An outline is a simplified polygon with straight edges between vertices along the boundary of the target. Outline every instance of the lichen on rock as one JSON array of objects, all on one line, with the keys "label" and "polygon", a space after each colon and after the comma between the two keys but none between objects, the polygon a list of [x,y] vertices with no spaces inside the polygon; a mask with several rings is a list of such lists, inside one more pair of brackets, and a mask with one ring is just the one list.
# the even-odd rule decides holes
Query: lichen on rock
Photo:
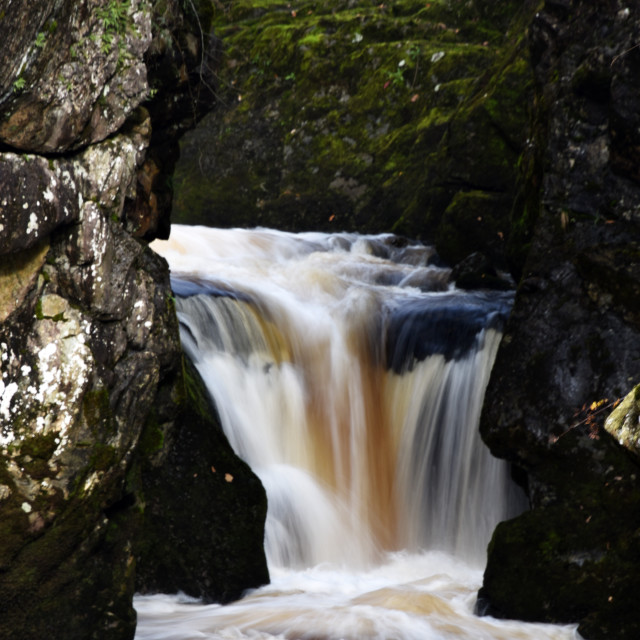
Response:
[{"label": "lichen on rock", "polygon": [[[0,73],[0,440],[0,637],[33,640],[51,635],[73,639],[131,639],[135,630],[133,598],[137,549],[143,545],[145,503],[156,499],[146,479],[154,470],[146,462],[149,432],[162,433],[155,457],[166,461],[180,423],[182,356],[166,261],[149,250],[147,240],[167,232],[170,195],[166,185],[176,159],[177,137],[211,106],[210,90],[200,90],[204,75],[191,71],[205,58],[199,18],[186,17],[177,1],[150,4],[144,0],[66,0],[5,9],[0,5],[0,35],[5,43]],[[253,546],[250,565],[229,593],[267,581],[262,540],[264,493],[249,469],[243,469],[250,490],[230,494],[234,505],[248,499],[253,509],[237,514],[235,526],[252,525],[243,552]],[[187,556],[181,566],[204,577],[207,598],[221,598],[233,576],[216,576]],[[166,501],[166,517],[184,539],[197,521],[177,518],[183,507]],[[211,441],[218,455],[234,459],[225,441]],[[164,104],[149,100],[148,81],[154,82]],[[181,588],[178,579],[162,583],[167,590]],[[155,178],[145,180],[152,165]]]},{"label": "lichen on rock", "polygon": [[618,442],[637,456],[640,456],[640,385],[638,385],[624,398],[620,404],[609,416],[605,422],[604,427]]},{"label": "lichen on rock", "polygon": [[52,2],[40,3],[35,13],[8,11],[10,18],[0,21],[0,36],[7,46],[3,48],[3,63],[8,62],[0,90],[0,104],[3,108],[3,115],[0,119],[0,138],[10,147],[40,153],[58,153],[102,140],[119,129],[132,111],[148,94],[146,70],[142,57],[151,43],[151,8],[146,0],[113,0],[107,3],[96,0],[83,0],[72,5],[63,4],[57,7]]}]

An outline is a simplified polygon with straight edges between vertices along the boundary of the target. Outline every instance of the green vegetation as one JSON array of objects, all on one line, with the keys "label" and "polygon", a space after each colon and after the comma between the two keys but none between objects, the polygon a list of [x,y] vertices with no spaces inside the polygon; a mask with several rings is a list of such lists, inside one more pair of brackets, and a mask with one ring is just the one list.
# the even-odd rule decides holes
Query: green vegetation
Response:
[{"label": "green vegetation", "polygon": [[20,76],[14,81],[13,86],[13,92],[15,93],[19,93],[23,90],[26,85],[26,81],[24,77]]},{"label": "green vegetation", "polygon": [[[503,3],[499,11],[483,3],[420,2],[407,0],[391,4],[304,1],[294,6],[274,0],[244,0],[214,4],[213,25],[224,44],[225,53],[220,72],[220,106],[183,145],[183,159],[176,172],[175,220],[224,226],[259,224],[291,229],[350,229],[397,232],[434,239],[443,216],[459,192],[486,193],[493,197],[475,199],[484,221],[492,220],[483,236],[493,233],[487,250],[498,258],[503,252],[503,238],[494,234],[507,230],[518,169],[517,160],[525,145],[530,74],[523,45],[524,19],[517,13],[520,3]],[[470,248],[452,237],[452,260]],[[506,28],[515,15],[521,18],[510,33]],[[458,234],[470,236],[470,229],[459,229]]]},{"label": "green vegetation", "polygon": [[123,38],[131,24],[131,18],[129,14],[131,7],[129,0],[111,0],[105,7],[96,9],[96,15],[101,20],[104,31],[101,38],[101,50],[106,56],[111,52],[114,42],[117,41],[120,59],[124,56],[124,43]]},{"label": "green vegetation", "polygon": [[129,0],[111,0],[105,8],[96,8],[96,14],[102,22],[106,33],[112,35],[124,35],[130,20],[129,17],[130,4]]}]

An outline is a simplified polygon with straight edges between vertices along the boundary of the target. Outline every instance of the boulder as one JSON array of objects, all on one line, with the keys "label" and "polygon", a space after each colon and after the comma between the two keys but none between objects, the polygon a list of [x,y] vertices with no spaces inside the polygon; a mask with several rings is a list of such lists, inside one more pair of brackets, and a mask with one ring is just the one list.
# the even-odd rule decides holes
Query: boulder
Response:
[{"label": "boulder", "polygon": [[640,456],[640,385],[638,385],[625,397],[620,404],[609,416],[605,422],[604,427],[619,443],[633,453],[636,457]]},{"label": "boulder", "polygon": [[246,590],[268,583],[269,577],[262,545],[267,502],[265,492],[260,482],[244,462],[234,455],[222,430],[216,410],[196,369],[188,360],[184,360],[182,377],[176,391],[180,410],[176,419],[176,428],[169,431],[162,429],[158,423],[149,422],[142,436],[141,451],[143,455],[140,478],[140,492],[144,500],[143,529],[136,552],[136,590],[142,593],[179,591],[207,602],[228,602],[238,599]]}]

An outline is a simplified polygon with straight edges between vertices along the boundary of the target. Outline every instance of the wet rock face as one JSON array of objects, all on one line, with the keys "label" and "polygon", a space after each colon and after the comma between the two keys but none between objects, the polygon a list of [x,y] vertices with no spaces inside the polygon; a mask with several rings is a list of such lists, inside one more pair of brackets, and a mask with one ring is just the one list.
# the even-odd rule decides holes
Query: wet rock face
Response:
[{"label": "wet rock face", "polygon": [[[177,431],[188,417],[180,407],[190,401],[182,392],[182,357],[166,262],[149,249],[145,240],[168,232],[169,191],[155,191],[173,169],[178,136],[211,104],[209,88],[201,92],[196,64],[204,59],[196,18],[185,16],[176,1],[154,5],[142,0],[86,0],[15,5],[0,1],[0,36],[4,42],[0,70],[0,541],[0,637],[30,639],[49,637],[115,640],[134,637],[135,621],[132,599],[136,581],[135,560],[154,521],[144,514],[145,505],[157,502],[155,477],[170,462]],[[256,478],[242,466],[235,473],[240,482],[227,492],[231,504],[252,503],[245,522],[240,514],[234,523],[249,534],[241,551],[254,547],[253,562],[228,591],[233,594],[267,580],[261,535],[264,495]],[[163,524],[169,523],[180,541],[199,535],[193,527],[213,528],[212,517],[184,519],[183,503],[171,505],[170,496],[164,498]],[[232,576],[218,577],[191,558],[183,559],[177,544],[177,561],[186,573],[199,571],[203,597],[222,598]],[[226,441],[211,440],[217,455],[233,458]],[[183,588],[170,574],[161,586],[169,591]],[[222,527],[215,542],[224,546],[233,527]],[[176,97],[164,108],[154,101],[169,94]],[[149,94],[149,81],[155,85],[154,100],[141,104]]]},{"label": "wet rock face", "polygon": [[[136,591],[143,593],[180,591],[208,602],[228,602],[238,599],[247,589],[260,586],[270,581],[262,544],[266,514],[266,494],[259,480],[231,450],[203,382],[194,366],[185,360],[183,377],[178,392],[189,398],[188,403],[183,403],[178,419],[179,428],[164,434],[156,427],[145,430],[143,443],[146,453],[141,475],[142,487],[145,498],[144,531],[136,553]],[[194,520],[198,526],[184,526]]]},{"label": "wet rock face", "polygon": [[[636,170],[638,112],[637,76],[640,71],[640,54],[637,48],[640,4],[613,2],[593,4],[576,0],[569,2],[546,2],[531,26],[531,47],[538,85],[535,141],[540,172],[530,178],[541,186],[529,252],[510,321],[492,374],[480,430],[495,454],[512,460],[527,472],[532,511],[497,528],[492,542],[480,601],[494,614],[531,620],[578,622],[584,638],[636,638],[640,632],[633,594],[638,591],[640,472],[632,434],[602,428],[615,403],[638,384],[640,373],[640,316],[637,309],[640,292],[639,212],[640,184]],[[526,226],[533,216],[523,207],[514,222]]]}]

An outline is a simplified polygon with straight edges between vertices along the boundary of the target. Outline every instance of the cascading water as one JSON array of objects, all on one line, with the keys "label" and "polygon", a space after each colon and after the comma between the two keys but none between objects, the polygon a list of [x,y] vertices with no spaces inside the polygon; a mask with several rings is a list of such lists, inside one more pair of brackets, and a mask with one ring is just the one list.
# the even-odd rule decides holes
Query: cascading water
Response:
[{"label": "cascading water", "polygon": [[484,393],[511,300],[509,293],[461,292],[449,285],[449,270],[430,264],[434,250],[390,236],[291,234],[267,230],[220,230],[174,226],[171,241],[154,245],[171,263],[183,344],[216,402],[223,427],[234,449],[260,477],[269,495],[265,545],[273,583],[231,606],[198,606],[162,596],[136,598],[140,619],[136,638],[346,638],[570,638],[574,629],[477,619],[470,614],[486,546],[495,524],[522,508],[522,499],[511,482],[506,464],[491,457],[476,430]]}]

